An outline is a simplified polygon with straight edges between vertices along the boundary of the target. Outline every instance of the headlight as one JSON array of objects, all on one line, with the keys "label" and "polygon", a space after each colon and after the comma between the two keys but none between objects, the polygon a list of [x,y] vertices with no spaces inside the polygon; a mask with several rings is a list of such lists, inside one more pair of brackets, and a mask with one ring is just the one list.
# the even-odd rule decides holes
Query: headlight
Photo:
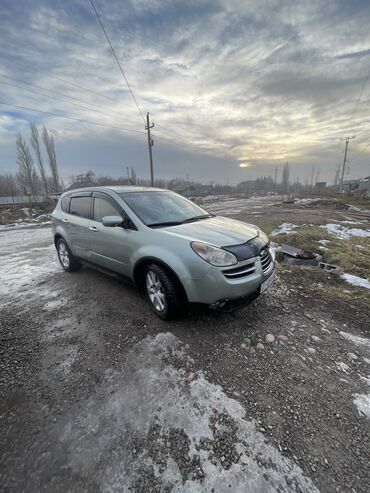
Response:
[{"label": "headlight", "polygon": [[198,242],[192,242],[191,245],[192,248],[199,256],[212,265],[220,267],[224,267],[233,265],[237,263],[237,257],[231,253],[221,249],[204,243]]},{"label": "headlight", "polygon": [[259,234],[259,238],[266,243],[270,242],[269,241],[268,237],[262,230],[258,228]]}]

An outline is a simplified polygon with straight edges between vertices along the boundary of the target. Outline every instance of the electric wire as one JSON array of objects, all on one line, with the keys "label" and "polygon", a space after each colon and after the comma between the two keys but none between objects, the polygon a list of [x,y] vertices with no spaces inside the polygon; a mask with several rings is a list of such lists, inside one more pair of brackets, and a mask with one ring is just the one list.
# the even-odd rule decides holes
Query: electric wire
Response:
[{"label": "electric wire", "polygon": [[40,113],[50,115],[61,118],[85,123],[104,127],[136,133],[143,135],[145,135],[145,132],[137,130],[125,128],[120,126],[121,127],[96,122],[79,118],[71,117],[37,109],[28,107],[0,101],[0,104],[7,106],[16,108]]},{"label": "electric wire", "polygon": [[145,124],[145,119],[132,89],[117,56],[112,44],[106,31],[105,28],[93,1],[94,0],[90,0],[90,2],[94,10],[96,16],[99,22],[104,34],[111,49],[112,53],[121,72],[128,88],[136,105],[139,112]]},{"label": "electric wire", "polygon": [[[33,90],[28,88],[27,86],[32,87],[38,89],[38,94],[46,96],[55,98],[81,108],[96,111],[96,110],[92,108],[96,108],[104,109],[104,112],[98,111],[102,114],[106,114],[108,116],[107,112],[120,117],[124,116],[129,117],[129,116],[109,109],[82,99],[77,98],[63,93],[34,84],[30,83],[26,83],[17,79],[1,74],[0,75],[0,83],[8,85],[12,87],[16,87],[37,94],[37,92]],[[81,102],[92,107],[90,108],[66,100],[71,98],[71,100]],[[22,86],[2,80],[1,79],[5,78],[22,84]],[[46,92],[50,92],[53,96],[44,93]]]}]

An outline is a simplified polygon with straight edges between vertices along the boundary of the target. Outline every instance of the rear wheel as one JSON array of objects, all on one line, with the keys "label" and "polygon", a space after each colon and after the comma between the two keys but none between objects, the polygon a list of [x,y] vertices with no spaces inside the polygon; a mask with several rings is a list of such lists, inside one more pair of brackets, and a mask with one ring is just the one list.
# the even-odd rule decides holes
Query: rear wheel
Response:
[{"label": "rear wheel", "polygon": [[68,245],[64,239],[59,239],[57,243],[57,249],[59,261],[62,267],[66,271],[71,272],[80,269],[81,265],[75,258],[69,248]]},{"label": "rear wheel", "polygon": [[145,271],[145,289],[148,300],[153,310],[157,316],[164,320],[168,320],[174,318],[182,313],[184,306],[184,302],[181,297],[180,292],[172,276],[163,268],[157,264],[150,264]]}]

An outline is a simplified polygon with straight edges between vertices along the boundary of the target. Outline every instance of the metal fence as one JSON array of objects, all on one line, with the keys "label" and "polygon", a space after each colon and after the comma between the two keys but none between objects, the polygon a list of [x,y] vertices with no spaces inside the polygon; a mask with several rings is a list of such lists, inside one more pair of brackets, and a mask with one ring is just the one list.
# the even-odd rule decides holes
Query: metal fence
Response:
[{"label": "metal fence", "polygon": [[24,195],[26,196],[0,197],[0,205],[24,204],[38,203],[43,202],[48,198],[44,196],[30,196]]}]

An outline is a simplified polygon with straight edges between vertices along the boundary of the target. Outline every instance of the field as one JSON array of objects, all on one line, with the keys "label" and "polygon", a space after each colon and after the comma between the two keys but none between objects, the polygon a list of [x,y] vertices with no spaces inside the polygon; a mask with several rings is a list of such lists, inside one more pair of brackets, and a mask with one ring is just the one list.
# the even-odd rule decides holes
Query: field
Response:
[{"label": "field", "polygon": [[270,234],[276,245],[287,244],[322,253],[327,262],[338,264],[349,277],[335,275],[314,267],[297,267],[279,261],[275,284],[253,304],[234,314],[222,315],[204,310],[193,310],[170,324],[157,319],[137,290],[87,267],[71,275],[62,271],[57,261],[49,225],[0,229],[0,389],[0,433],[0,480],[3,491],[212,492],[276,491],[297,492],[368,492],[369,438],[370,291],[366,286],[370,271],[370,213],[333,202],[317,201],[283,205],[277,197],[246,198],[221,196],[202,198],[203,207],[214,213],[256,224]]}]

